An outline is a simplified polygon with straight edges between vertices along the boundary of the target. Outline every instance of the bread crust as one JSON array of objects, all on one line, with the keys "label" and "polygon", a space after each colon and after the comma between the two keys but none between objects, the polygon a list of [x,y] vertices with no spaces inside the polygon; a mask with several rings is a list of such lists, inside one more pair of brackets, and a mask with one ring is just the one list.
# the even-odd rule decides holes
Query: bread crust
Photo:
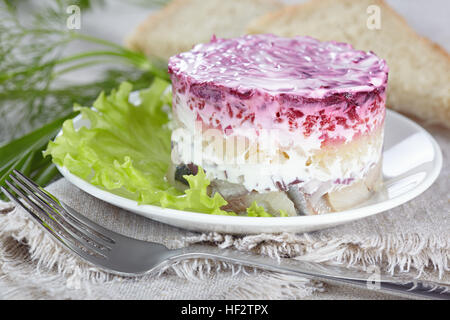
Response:
[{"label": "bread crust", "polygon": [[[155,26],[162,24],[169,18],[178,11],[195,4],[195,0],[172,0],[165,6],[159,10],[150,14],[145,20],[141,22],[125,40],[125,46],[133,50],[142,52],[149,55],[153,54],[146,49],[146,35],[148,30],[152,30]],[[282,3],[276,0],[246,0],[251,1],[257,6],[260,5],[272,5],[275,7],[283,7]]]},{"label": "bread crust", "polygon": [[151,13],[148,17],[137,26],[134,30],[125,40],[125,45],[129,48],[136,51],[145,52],[145,38],[146,30],[152,29],[152,27],[168,16],[173,12],[192,2],[192,0],[172,0],[165,6],[161,9]]},{"label": "bread crust", "polygon": [[[285,6],[275,12],[269,13],[254,19],[250,22],[247,28],[247,33],[259,33],[264,29],[262,27],[273,22],[286,15],[289,16],[295,16],[296,12],[299,11],[316,10],[319,5],[323,5],[323,0],[311,0],[305,3]],[[433,48],[433,50],[442,56],[442,57],[450,62],[450,53],[446,51],[443,47],[427,38],[416,33],[408,24],[405,18],[398,13],[383,0],[372,0],[373,4],[378,5],[389,11],[393,15],[402,23],[404,28],[410,32],[410,34],[427,45]],[[350,2],[353,0],[334,0],[333,1]]]}]

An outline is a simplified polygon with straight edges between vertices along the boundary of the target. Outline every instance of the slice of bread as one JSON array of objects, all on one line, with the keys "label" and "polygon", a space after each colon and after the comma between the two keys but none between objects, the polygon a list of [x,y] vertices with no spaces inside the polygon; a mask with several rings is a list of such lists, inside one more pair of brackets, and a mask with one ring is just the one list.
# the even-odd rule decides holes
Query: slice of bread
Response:
[{"label": "slice of bread", "polygon": [[143,52],[149,56],[155,56],[166,60],[171,56],[181,52],[190,50],[197,43],[209,42],[212,35],[224,38],[229,38],[243,35],[250,20],[265,13],[278,10],[283,5],[275,0],[173,0],[160,11],[152,14],[136,28],[126,41],[127,46],[135,50]]},{"label": "slice of bread", "polygon": [[[249,25],[247,31],[251,33],[270,33],[290,37],[300,35],[308,35],[326,41],[332,40],[351,43],[356,49],[372,51],[386,60],[390,68],[387,105],[399,111],[433,122],[439,123],[450,128],[450,56],[445,50],[428,40],[416,34],[399,15],[382,0],[314,0],[304,4],[288,6],[277,11],[255,19]],[[380,14],[380,29],[369,29],[367,22],[372,22],[374,11],[372,5],[378,6]]]}]

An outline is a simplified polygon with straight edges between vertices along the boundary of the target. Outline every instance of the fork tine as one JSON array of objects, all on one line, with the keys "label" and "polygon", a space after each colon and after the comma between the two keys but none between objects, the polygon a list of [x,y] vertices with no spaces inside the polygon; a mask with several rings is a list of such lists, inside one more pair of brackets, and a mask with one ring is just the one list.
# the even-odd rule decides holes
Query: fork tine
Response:
[{"label": "fork tine", "polygon": [[27,193],[31,200],[37,203],[46,214],[50,218],[54,220],[62,226],[66,231],[79,237],[83,239],[90,244],[101,250],[106,249],[110,250],[111,248],[101,239],[88,233],[83,229],[79,228],[68,220],[63,215],[59,213],[59,210],[51,206],[40,198],[26,185],[20,181],[14,176],[10,175],[9,177],[15,182],[18,187],[22,190]]},{"label": "fork tine", "polygon": [[[25,211],[31,215],[31,217],[47,231],[48,231],[51,236],[63,245],[78,255],[82,258],[91,263],[100,263],[100,258],[97,257],[84,250],[67,239],[65,235],[59,232],[57,232],[48,225],[46,221],[40,217],[29,208],[22,203],[24,202],[21,201],[5,188],[0,186],[0,190],[13,202],[22,207]],[[32,207],[34,205],[28,202]]]},{"label": "fork tine", "polygon": [[3,187],[0,187],[1,190],[10,200],[18,205],[28,212],[37,222],[45,228],[55,237],[65,245],[66,245],[56,232],[52,229],[48,227],[44,221],[40,219],[37,215],[22,203],[19,199],[12,195],[8,190]]},{"label": "fork tine", "polygon": [[113,240],[88,226],[82,222],[73,217],[57,199],[45,190],[26,177],[18,171],[14,169],[14,173],[17,174],[17,177],[11,174],[10,178],[24,190],[31,194],[35,195],[43,206],[52,211],[56,211],[64,222],[70,224],[72,228],[78,229],[104,246],[109,248],[109,245],[114,244]]},{"label": "fork tine", "polygon": [[63,215],[68,219],[72,221],[85,231],[90,233],[108,243],[113,244],[115,243],[114,238],[112,232],[88,219],[74,210],[72,210],[59,201],[47,191],[35,183],[20,172],[21,171],[14,170],[13,172],[22,183],[25,184],[44,201],[49,204],[50,204],[55,208]]},{"label": "fork tine", "polygon": [[[41,225],[43,225],[48,230],[49,228],[53,230],[52,234],[57,233],[59,238],[64,239],[63,243],[67,245],[69,243],[72,245],[71,250],[75,246],[82,250],[91,255],[94,254],[101,257],[106,258],[105,253],[101,252],[101,249],[93,245],[57,221],[53,217],[52,215],[41,208],[34,202],[22,191],[8,181],[5,181],[6,185],[26,202],[30,207],[34,209],[36,213],[32,217],[37,218],[42,221]],[[18,200],[20,205],[24,208],[30,213],[31,210],[24,205],[22,201]],[[8,192],[10,197],[12,194]],[[31,194],[30,197],[34,197]],[[15,202],[17,203],[17,199]],[[51,211],[55,212],[54,210]]]}]

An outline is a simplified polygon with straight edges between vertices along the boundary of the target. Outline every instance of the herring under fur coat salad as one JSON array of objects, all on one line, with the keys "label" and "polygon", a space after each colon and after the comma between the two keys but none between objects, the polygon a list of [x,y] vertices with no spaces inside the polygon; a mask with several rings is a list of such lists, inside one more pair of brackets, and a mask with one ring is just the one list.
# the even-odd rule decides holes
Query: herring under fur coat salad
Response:
[{"label": "herring under fur coat salad", "polygon": [[[284,38],[271,35],[250,35],[232,39],[212,39],[210,43],[196,45],[191,51],[172,57],[169,61],[173,95],[167,90],[169,83],[157,78],[149,89],[139,92],[141,103],[137,107],[130,102],[131,85],[125,83],[107,97],[103,92],[93,105],[94,109],[75,107],[91,124],[76,131],[71,120],[64,123],[62,135],[49,144],[46,154],[52,155],[54,162],[96,185],[141,203],[211,214],[262,216],[288,216],[318,214],[348,209],[368,199],[381,183],[381,155],[383,142],[386,92],[388,69],[386,63],[371,52],[359,51],[344,43],[324,42],[308,37]],[[201,162],[196,161],[198,155],[192,149],[198,122],[201,133],[213,129],[220,132],[218,139],[224,146],[229,139],[242,138],[247,144],[247,152],[234,153],[234,160],[246,160],[251,150],[255,151],[257,160],[251,168],[241,165],[242,161],[220,162],[222,154],[201,137]],[[265,144],[263,130],[278,130],[275,146]],[[166,105],[172,105],[172,111],[164,109]]]}]

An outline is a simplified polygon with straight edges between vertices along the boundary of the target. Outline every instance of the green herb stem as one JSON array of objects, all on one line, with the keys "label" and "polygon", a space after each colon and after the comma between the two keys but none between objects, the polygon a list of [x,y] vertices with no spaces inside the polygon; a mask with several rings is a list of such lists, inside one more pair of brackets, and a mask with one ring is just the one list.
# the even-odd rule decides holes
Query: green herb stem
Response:
[{"label": "green herb stem", "polygon": [[[72,117],[67,110],[76,102],[82,105],[90,105],[99,91],[108,91],[116,87],[123,81],[129,81],[135,84],[137,89],[146,87],[156,78],[170,80],[166,62],[160,65],[158,61],[149,60],[144,54],[131,50],[111,41],[67,30],[61,17],[66,7],[66,0],[54,0],[52,5],[45,6],[38,12],[34,12],[24,19],[19,19],[20,7],[16,5],[16,1],[0,0],[0,120],[0,134],[2,141],[14,140],[7,143],[0,143],[0,186],[13,169],[25,171],[40,181],[47,181],[58,172],[48,157],[43,159],[41,151],[60,129],[63,120]],[[82,84],[67,84],[63,82],[56,83],[59,77],[72,71],[99,65],[106,62],[116,64],[103,71],[101,79]],[[65,56],[67,45],[72,42],[87,42],[97,47],[91,51],[72,54]],[[90,0],[67,0],[68,3],[90,3]],[[11,114],[15,115],[11,122]],[[52,120],[59,117],[63,117],[58,120]],[[27,134],[17,138],[22,133]]]},{"label": "green herb stem", "polygon": [[57,176],[59,172],[55,165],[50,161],[47,166],[34,176],[33,179],[38,185],[43,186],[47,185],[50,182]]},{"label": "green herb stem", "polygon": [[71,34],[72,38],[83,40],[89,42],[94,43],[113,48],[117,49],[124,52],[135,53],[134,51],[129,50],[122,46],[113,42],[103,39],[84,34],[73,32],[69,33]]},{"label": "green herb stem", "polygon": [[73,65],[63,69],[59,70],[58,71],[53,73],[53,78],[59,77],[60,76],[66,73],[87,67],[99,64],[110,63],[118,62],[117,61],[113,59],[101,59],[99,60],[93,60]]},{"label": "green herb stem", "polygon": [[50,66],[54,66],[68,63],[87,58],[103,56],[109,56],[118,58],[125,59],[125,62],[131,63],[133,65],[141,68],[150,69],[151,65],[147,60],[140,57],[128,54],[111,51],[88,51],[90,52],[85,52],[66,57],[53,61],[36,66],[23,71],[14,72],[0,76],[0,83],[21,75],[26,75],[31,74],[44,69]]}]

